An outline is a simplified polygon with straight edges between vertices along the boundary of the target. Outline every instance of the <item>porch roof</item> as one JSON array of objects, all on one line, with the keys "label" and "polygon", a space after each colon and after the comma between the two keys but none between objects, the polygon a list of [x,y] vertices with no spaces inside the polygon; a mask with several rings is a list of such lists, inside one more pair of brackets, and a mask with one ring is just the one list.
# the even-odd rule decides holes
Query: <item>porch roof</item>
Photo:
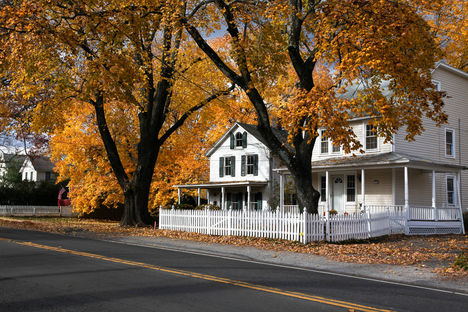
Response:
[{"label": "porch roof", "polygon": [[174,185],[172,186],[177,188],[196,189],[213,189],[223,187],[232,187],[253,186],[263,186],[267,185],[268,181],[235,181],[231,182],[212,182],[196,184]]},{"label": "porch roof", "polygon": [[[438,172],[456,172],[456,171],[468,169],[466,166],[448,163],[434,161],[415,156],[392,152],[386,152],[388,153],[383,153],[367,155],[359,155],[340,157],[336,157],[312,162],[312,169],[347,169],[366,168],[370,169],[385,168],[391,168],[406,167],[427,170],[434,170]],[[288,172],[287,168],[279,168],[273,170],[280,172]]]}]

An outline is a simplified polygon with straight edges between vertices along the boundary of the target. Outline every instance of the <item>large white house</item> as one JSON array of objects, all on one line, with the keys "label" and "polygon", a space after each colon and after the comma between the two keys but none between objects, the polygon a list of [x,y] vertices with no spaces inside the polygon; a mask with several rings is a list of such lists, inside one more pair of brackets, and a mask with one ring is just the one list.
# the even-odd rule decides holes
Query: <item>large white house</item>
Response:
[{"label": "large white house", "polygon": [[[439,90],[447,92],[444,111],[448,114],[448,122],[440,127],[428,119],[423,119],[424,133],[411,142],[406,141],[404,131],[395,135],[392,142],[385,143],[384,139],[376,136],[369,122],[370,118],[361,118],[350,121],[353,129],[363,146],[365,153],[346,154],[320,132],[312,155],[313,186],[321,192],[320,211],[335,210],[339,213],[353,213],[365,210],[371,211],[389,207],[406,210],[411,219],[426,218],[429,214],[436,220],[460,218],[463,208],[468,207],[468,172],[464,171],[468,166],[468,74],[443,63],[438,63],[433,71],[433,79]],[[208,202],[224,209],[266,209],[270,206],[278,205],[283,209],[297,208],[291,205],[285,205],[285,198],[292,205],[294,200],[284,195],[285,183],[288,179],[288,170],[280,165],[280,161],[269,152],[255,126],[236,123],[224,134],[206,154],[210,161],[210,181],[204,184],[192,185],[177,185],[179,192],[185,188],[203,190],[207,190]],[[277,130],[276,135],[285,141],[287,133]]]}]

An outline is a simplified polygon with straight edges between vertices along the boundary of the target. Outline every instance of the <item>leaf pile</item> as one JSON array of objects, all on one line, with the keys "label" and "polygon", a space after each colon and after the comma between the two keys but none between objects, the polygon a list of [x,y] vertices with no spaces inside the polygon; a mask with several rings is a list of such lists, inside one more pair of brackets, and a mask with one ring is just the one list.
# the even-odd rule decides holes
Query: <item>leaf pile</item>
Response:
[{"label": "leaf pile", "polygon": [[150,228],[120,227],[118,222],[87,219],[65,218],[0,218],[0,226],[20,228],[77,235],[88,234],[102,236],[146,236],[163,237],[229,245],[259,248],[269,250],[312,254],[326,257],[336,261],[373,264],[412,265],[431,268],[438,273],[448,277],[468,278],[468,271],[452,264],[468,253],[468,235],[413,236],[395,235],[369,240],[340,243],[314,242],[305,245],[299,242],[275,239],[229,236],[217,236],[178,231],[163,230]]}]

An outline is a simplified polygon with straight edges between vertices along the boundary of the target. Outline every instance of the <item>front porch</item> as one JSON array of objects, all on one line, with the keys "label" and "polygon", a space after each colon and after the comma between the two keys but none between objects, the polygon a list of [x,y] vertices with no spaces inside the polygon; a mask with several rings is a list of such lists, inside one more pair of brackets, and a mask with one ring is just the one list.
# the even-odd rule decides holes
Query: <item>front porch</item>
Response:
[{"label": "front porch", "polygon": [[183,189],[197,190],[197,205],[200,206],[202,192],[205,191],[206,200],[208,204],[220,207],[223,210],[233,209],[234,210],[263,210],[267,208],[268,195],[266,191],[267,186],[267,182],[249,181],[245,181],[241,182],[229,182],[209,183],[180,185],[174,185],[178,190],[178,203],[181,204],[181,193]]},{"label": "front porch", "polygon": [[[415,227],[422,226],[426,229],[432,227],[453,227],[452,221],[463,226],[460,187],[461,170],[466,168],[457,165],[431,162],[410,156],[392,153],[366,156],[343,157],[313,162],[313,185],[321,194],[318,211],[319,215],[325,215],[331,211],[338,214],[376,213],[387,212],[392,215],[397,216]],[[285,169],[275,169],[280,175],[280,210],[286,212],[299,211],[298,205],[284,205],[284,182],[289,172]]]}]

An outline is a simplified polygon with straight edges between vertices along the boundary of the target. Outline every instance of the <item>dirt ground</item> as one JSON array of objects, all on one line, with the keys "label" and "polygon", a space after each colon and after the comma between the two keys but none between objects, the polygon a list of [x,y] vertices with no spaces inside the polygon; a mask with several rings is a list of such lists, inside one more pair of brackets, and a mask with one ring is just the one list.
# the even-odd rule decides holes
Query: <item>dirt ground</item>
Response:
[{"label": "dirt ground", "polygon": [[429,268],[447,278],[454,279],[468,279],[468,235],[415,236],[393,235],[370,240],[333,243],[322,242],[305,244],[276,239],[207,235],[177,231],[161,230],[149,227],[143,228],[120,227],[118,222],[75,218],[50,218],[10,217],[8,218],[0,218],[0,226],[19,228],[75,235],[120,236],[145,236],[164,237],[230,245],[255,247],[270,250],[313,254],[327,257],[334,260],[344,262],[378,264],[411,265]]}]

